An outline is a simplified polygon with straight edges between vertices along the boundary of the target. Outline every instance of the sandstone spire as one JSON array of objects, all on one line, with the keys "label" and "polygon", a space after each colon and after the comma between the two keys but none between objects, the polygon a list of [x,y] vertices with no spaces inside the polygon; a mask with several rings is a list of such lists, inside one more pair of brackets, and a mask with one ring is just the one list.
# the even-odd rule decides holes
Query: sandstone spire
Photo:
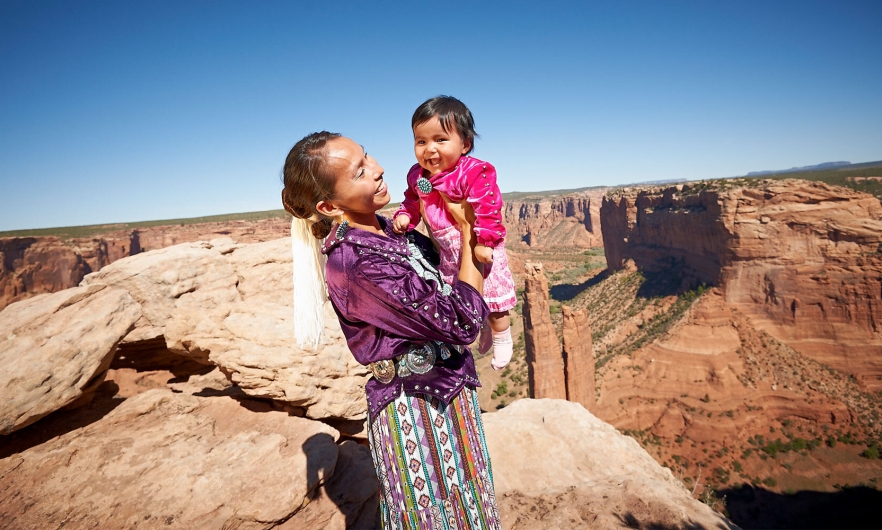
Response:
[{"label": "sandstone spire", "polygon": [[525,343],[531,398],[549,398],[566,399],[566,385],[563,360],[560,346],[550,315],[548,297],[548,285],[542,269],[542,263],[525,263],[525,284],[523,312],[525,335]]},{"label": "sandstone spire", "polygon": [[591,329],[588,322],[587,313],[584,308],[574,311],[569,306],[562,306],[563,320],[563,355],[565,370],[567,400],[579,403],[588,410],[593,410],[595,403],[595,364],[593,359]]}]

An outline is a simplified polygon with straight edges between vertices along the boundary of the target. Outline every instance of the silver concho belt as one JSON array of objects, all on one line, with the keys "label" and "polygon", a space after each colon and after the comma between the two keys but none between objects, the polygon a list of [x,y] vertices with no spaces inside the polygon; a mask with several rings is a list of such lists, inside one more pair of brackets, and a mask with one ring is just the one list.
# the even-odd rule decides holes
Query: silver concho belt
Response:
[{"label": "silver concho belt", "polygon": [[385,384],[390,383],[396,374],[402,378],[415,374],[425,374],[432,369],[438,357],[443,360],[450,357],[451,351],[462,352],[462,346],[446,344],[438,341],[433,341],[424,344],[411,346],[407,352],[392,359],[377,361],[370,363],[370,368],[374,378]]}]

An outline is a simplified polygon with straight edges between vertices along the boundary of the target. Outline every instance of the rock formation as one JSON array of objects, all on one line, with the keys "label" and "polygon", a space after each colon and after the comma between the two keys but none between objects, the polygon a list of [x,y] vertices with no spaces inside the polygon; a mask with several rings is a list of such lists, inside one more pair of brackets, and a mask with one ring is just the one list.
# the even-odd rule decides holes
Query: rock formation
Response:
[{"label": "rock formation", "polygon": [[564,372],[564,365],[560,346],[554,326],[550,318],[547,281],[540,263],[528,263],[525,268],[525,283],[523,313],[526,352],[530,390],[530,396],[534,398],[549,398],[566,399],[566,382]]},{"label": "rock formation", "polygon": [[[336,424],[351,426],[363,423],[365,370],[352,360],[333,314],[329,309],[325,337],[319,352],[302,352],[292,346],[290,240],[239,246],[228,240],[183,244],[119,260],[85,279],[82,286],[14,303],[0,313],[0,358],[12,366],[0,402],[16,404],[20,395],[54,415],[41,422],[35,412],[2,414],[16,419],[0,454],[0,528],[155,528],[212,529],[376,528],[378,521],[377,479],[367,447],[342,439]],[[484,416],[505,528],[519,529],[547,525],[562,528],[669,525],[703,525],[707,528],[735,528],[695,499],[631,440],[593,417],[580,405],[550,400],[522,400],[498,413]],[[38,397],[20,388],[20,381],[48,381],[53,382],[69,371],[75,374],[64,386],[97,393],[95,400],[76,409],[58,408],[81,401],[73,393],[61,398],[44,384]],[[543,316],[549,326],[547,286],[537,265],[531,295],[545,294]],[[33,352],[55,359],[56,365],[34,370]],[[139,371],[137,367],[171,365],[170,371]],[[561,355],[553,328],[547,328],[554,352]],[[559,389],[564,389],[562,362],[558,357]],[[118,341],[116,364],[109,364]],[[116,379],[101,383],[106,371]],[[581,312],[568,313],[578,323]],[[584,330],[567,328],[567,336]]]},{"label": "rock formation", "polygon": [[566,397],[568,401],[580,403],[588,410],[594,410],[595,399],[595,363],[593,353],[591,331],[585,309],[574,310],[567,306],[562,306],[563,323],[562,328],[562,344],[566,383]]},{"label": "rock formation", "polygon": [[364,421],[366,408],[363,387],[368,375],[367,369],[356,362],[349,352],[330,304],[325,309],[325,338],[318,351],[302,351],[294,346],[290,238],[239,246],[228,239],[177,245],[120,260],[84,278],[83,285],[107,285],[128,291],[142,308],[142,315],[131,332],[123,339],[122,346],[129,349],[161,339],[169,351],[202,363],[216,365],[248,395],[281,401],[300,409],[309,417]]},{"label": "rock formation", "polygon": [[252,243],[272,240],[289,235],[290,221],[284,217],[266,219],[156,226],[125,230],[109,224],[106,231],[92,237],[74,237],[63,240],[53,236],[16,237],[0,238],[0,309],[11,303],[37,294],[54,292],[78,285],[84,276],[124,257],[181,243],[228,237],[240,243]]},{"label": "rock formation", "polygon": [[557,400],[524,400],[515,402],[499,412],[484,415],[484,424],[494,472],[494,481],[504,526],[513,530],[540,528],[682,528],[727,529],[736,527],[705,505],[695,500],[668,468],[662,468],[636,442],[595,417],[578,404]]},{"label": "rock formation", "polygon": [[0,526],[7,528],[56,528],[64,525],[74,528],[270,528],[287,520],[307,503],[309,495],[335,472],[338,454],[338,432],[325,424],[270,410],[265,404],[223,398],[201,398],[159,390],[151,390],[130,399],[96,423],[0,461]]},{"label": "rock formation", "polygon": [[[378,528],[378,485],[368,449],[351,441],[340,442],[339,432],[321,422],[290,416],[259,401],[172,393],[166,390],[150,390],[129,399],[97,421],[0,459],[0,526],[7,528],[165,528],[194,530],[224,528],[256,529],[349,528]],[[484,426],[493,465],[495,487],[504,526],[513,530],[549,527],[558,529],[647,527],[725,529],[738,528],[694,498],[667,469],[658,465],[637,443],[591,415],[579,405],[557,400],[522,400],[499,412],[484,415]]]},{"label": "rock formation", "polygon": [[10,303],[36,294],[55,292],[78,285],[84,276],[91,270],[78,249],[64,243],[55,237],[36,238],[32,237],[0,239],[0,310]]},{"label": "rock formation", "polygon": [[580,248],[590,248],[602,245],[599,213],[601,200],[607,189],[603,188],[559,196],[525,197],[505,201],[505,221],[508,232],[508,245],[521,242],[532,248],[543,248],[551,246],[574,246]]},{"label": "rock formation", "polygon": [[724,183],[701,190],[697,185],[646,191],[631,190],[603,201],[601,216],[608,268],[618,270],[629,257],[647,274],[676,275],[680,291],[701,283],[720,286],[726,301],[747,314],[755,325],[789,346],[840,371],[853,375],[869,390],[882,389],[882,257],[882,208],[878,199],[862,193],[814,182],[783,180],[736,185]]},{"label": "rock formation", "polygon": [[89,400],[91,394],[103,380],[115,352],[117,344],[133,327],[141,312],[137,303],[124,290],[95,285],[70,289],[57,293],[38,296],[12,305],[0,312],[0,390],[0,436],[20,429],[65,406],[75,406]]},{"label": "rock formation", "polygon": [[[782,350],[770,355],[759,348],[757,332],[745,318],[726,304],[721,294],[716,290],[704,295],[671,330],[654,342],[628,355],[614,358],[605,369],[601,384],[601,396],[596,409],[598,416],[623,429],[647,430],[668,441],[681,436],[696,442],[716,442],[736,446],[745,433],[767,433],[769,423],[790,418],[801,418],[832,428],[849,424],[855,418],[848,406],[821,388],[825,370],[814,363],[801,361],[798,356]],[[820,381],[810,385],[804,381]]]}]

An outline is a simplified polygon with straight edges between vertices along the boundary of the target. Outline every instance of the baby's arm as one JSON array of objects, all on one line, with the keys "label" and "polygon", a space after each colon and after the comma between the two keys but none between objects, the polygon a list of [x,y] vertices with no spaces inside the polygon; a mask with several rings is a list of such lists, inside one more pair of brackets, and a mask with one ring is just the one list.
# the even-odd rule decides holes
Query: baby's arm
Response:
[{"label": "baby's arm", "polygon": [[502,220],[503,214],[503,202],[497,182],[497,176],[495,168],[490,163],[482,162],[468,169],[466,177],[467,181],[467,200],[474,208],[476,219],[474,227],[479,247],[486,247],[482,250],[476,247],[475,253],[479,260],[488,264],[492,259],[492,250],[503,241],[506,233]]},{"label": "baby's arm", "polygon": [[411,170],[408,175],[407,182],[407,187],[404,193],[405,197],[399,208],[393,215],[393,230],[397,233],[402,233],[414,229],[420,221],[420,199],[414,189],[415,181],[413,177],[414,170],[420,166],[416,165]]}]

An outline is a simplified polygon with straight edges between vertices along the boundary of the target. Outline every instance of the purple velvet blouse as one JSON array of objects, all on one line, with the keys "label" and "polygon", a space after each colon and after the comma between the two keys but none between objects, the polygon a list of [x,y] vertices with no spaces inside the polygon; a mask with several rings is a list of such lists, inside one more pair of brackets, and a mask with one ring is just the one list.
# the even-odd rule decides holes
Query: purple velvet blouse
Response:
[{"label": "purple velvet blouse", "polygon": [[[429,239],[415,231],[400,236],[392,231],[390,220],[377,216],[387,237],[351,227],[344,233],[331,232],[322,251],[327,255],[326,278],[330,298],[352,354],[361,365],[368,365],[374,361],[390,359],[407,352],[411,345],[435,341],[464,346],[473,342],[490,311],[481,294],[467,283],[458,281],[450,287],[434,277],[426,256],[435,252]],[[431,395],[449,403],[465,385],[480,386],[472,356],[466,346],[461,354],[454,351],[448,360],[437,359],[433,368],[425,374],[413,374],[405,378],[395,376],[387,385],[371,377],[365,385],[370,416],[374,417],[403,391],[408,394],[422,393]]]}]

